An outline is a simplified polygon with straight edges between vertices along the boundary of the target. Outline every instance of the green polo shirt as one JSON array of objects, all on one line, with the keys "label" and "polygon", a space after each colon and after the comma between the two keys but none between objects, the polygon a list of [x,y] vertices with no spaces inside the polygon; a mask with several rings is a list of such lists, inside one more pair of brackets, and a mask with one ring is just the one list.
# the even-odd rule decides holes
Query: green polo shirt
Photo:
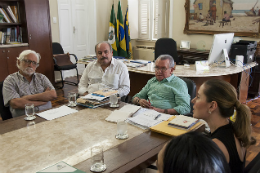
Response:
[{"label": "green polo shirt", "polygon": [[180,114],[186,114],[190,112],[190,96],[188,93],[188,89],[186,83],[181,79],[173,75],[169,76],[171,77],[166,78],[161,81],[159,81],[154,77],[148,81],[144,88],[132,98],[139,97],[139,98],[148,100],[149,99],[152,106],[163,109],[174,109]]}]

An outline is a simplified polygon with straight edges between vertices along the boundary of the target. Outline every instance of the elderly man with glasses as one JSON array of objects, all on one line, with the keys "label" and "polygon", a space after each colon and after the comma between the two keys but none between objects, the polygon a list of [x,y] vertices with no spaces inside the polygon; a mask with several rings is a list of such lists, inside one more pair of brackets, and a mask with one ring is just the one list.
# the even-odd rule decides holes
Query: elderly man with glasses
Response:
[{"label": "elderly man with glasses", "polygon": [[19,71],[9,75],[4,81],[3,88],[3,97],[5,106],[10,106],[10,110],[13,117],[17,117],[25,114],[25,104],[29,103],[34,104],[36,111],[39,111],[51,108],[52,106],[50,101],[56,99],[57,95],[55,89],[49,80],[45,75],[39,73],[35,73],[36,68],[39,66],[40,56],[39,54],[32,50],[26,50],[21,53],[17,59],[17,66]]},{"label": "elderly man with glasses", "polygon": [[132,102],[145,108],[153,109],[159,112],[164,113],[177,115],[178,114],[186,114],[190,112],[190,97],[188,93],[188,89],[186,83],[181,79],[173,75],[173,71],[175,70],[175,64],[173,58],[169,55],[160,55],[157,59],[155,63],[155,77],[149,80],[145,86],[141,91],[134,96]]}]

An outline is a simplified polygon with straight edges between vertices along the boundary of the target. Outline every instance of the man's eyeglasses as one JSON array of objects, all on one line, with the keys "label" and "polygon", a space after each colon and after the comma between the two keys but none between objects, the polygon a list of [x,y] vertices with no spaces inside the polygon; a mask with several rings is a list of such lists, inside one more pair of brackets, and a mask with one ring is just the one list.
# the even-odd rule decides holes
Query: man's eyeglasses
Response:
[{"label": "man's eyeglasses", "polygon": [[33,66],[37,66],[38,68],[39,64],[38,62],[37,64],[37,62],[25,59],[22,60],[28,65],[30,65],[32,63]]},{"label": "man's eyeglasses", "polygon": [[157,66],[154,67],[155,71],[160,71],[164,72],[170,68],[162,67],[164,68],[155,67]]}]

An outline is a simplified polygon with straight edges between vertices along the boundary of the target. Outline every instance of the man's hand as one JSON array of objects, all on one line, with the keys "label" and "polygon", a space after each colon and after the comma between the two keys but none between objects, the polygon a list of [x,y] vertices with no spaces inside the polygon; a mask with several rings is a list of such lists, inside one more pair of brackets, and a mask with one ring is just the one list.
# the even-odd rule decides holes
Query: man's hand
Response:
[{"label": "man's hand", "polygon": [[139,102],[140,106],[142,106],[144,108],[151,108],[152,107],[151,104],[152,103],[150,103],[144,99],[140,99]]}]

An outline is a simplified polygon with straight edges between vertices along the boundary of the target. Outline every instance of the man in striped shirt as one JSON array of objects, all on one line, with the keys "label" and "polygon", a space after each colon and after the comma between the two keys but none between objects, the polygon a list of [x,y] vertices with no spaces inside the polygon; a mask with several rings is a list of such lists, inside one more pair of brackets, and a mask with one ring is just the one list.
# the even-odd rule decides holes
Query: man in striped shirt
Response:
[{"label": "man in striped shirt", "polygon": [[175,76],[174,76],[173,72],[175,68],[174,59],[169,55],[162,55],[157,58],[155,65],[155,77],[149,80],[145,86],[141,91],[134,96],[132,100],[134,104],[140,105],[145,108],[153,109],[159,112],[177,115],[178,114],[186,114],[190,112],[190,96],[188,93],[188,89],[186,83],[181,79]]},{"label": "man in striped shirt", "polygon": [[13,117],[17,117],[25,114],[25,104],[30,103],[34,104],[36,111],[39,111],[51,108],[52,106],[50,101],[56,99],[57,95],[55,89],[49,80],[45,75],[39,73],[35,73],[36,68],[39,66],[40,55],[34,51],[30,50],[26,50],[21,53],[17,59],[17,66],[19,71],[9,75],[4,81],[3,88],[3,97],[5,106],[10,106],[10,110]]}]

